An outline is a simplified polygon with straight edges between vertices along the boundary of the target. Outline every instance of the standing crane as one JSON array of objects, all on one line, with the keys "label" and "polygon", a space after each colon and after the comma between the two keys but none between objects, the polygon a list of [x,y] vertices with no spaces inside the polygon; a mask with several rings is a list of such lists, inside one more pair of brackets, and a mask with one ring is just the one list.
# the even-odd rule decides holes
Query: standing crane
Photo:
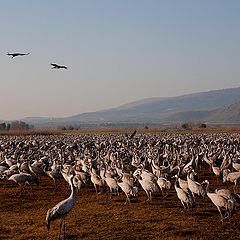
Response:
[{"label": "standing crane", "polygon": [[224,208],[226,210],[227,216],[228,217],[232,216],[231,215],[231,211],[233,210],[234,204],[233,200],[227,198],[223,196],[216,193],[210,193],[208,187],[209,189],[209,182],[210,181],[206,180],[203,182],[207,184],[206,191],[207,196],[209,197],[212,202],[217,208],[219,212],[221,217],[221,219],[222,223],[224,218],[221,211],[221,208]]},{"label": "standing crane", "polygon": [[13,181],[16,183],[20,186],[20,191],[19,193],[21,197],[23,190],[23,189],[27,182],[28,184],[32,183],[35,183],[38,187],[39,185],[39,181],[37,177],[30,174],[24,173],[17,173],[19,174],[14,174],[7,179]]},{"label": "standing crane", "polygon": [[[157,183],[160,188],[163,198],[165,197],[163,191],[163,189],[167,189],[170,190],[171,186],[171,182],[167,180],[167,179],[163,177],[159,177],[157,180]],[[167,194],[166,195],[167,197]]]},{"label": "standing crane", "polygon": [[226,170],[223,170],[223,183],[227,181],[233,182],[234,184],[234,188],[233,186],[234,193],[236,190],[236,186],[239,181],[240,177],[240,172],[232,172],[228,169],[224,169]]},{"label": "standing crane", "polygon": [[192,193],[192,194],[195,201],[195,195],[198,195],[203,197],[205,196],[205,192],[201,184],[193,180],[189,177],[189,174],[187,174],[187,178],[188,186],[190,190]]},{"label": "standing crane", "polygon": [[90,179],[94,186],[96,193],[97,199],[98,201],[98,195],[97,186],[102,187],[103,187],[105,183],[103,179],[96,173],[95,169],[91,167],[90,170]]},{"label": "standing crane", "polygon": [[130,197],[133,193],[133,187],[126,182],[122,181],[123,182],[117,182],[118,185],[122,190],[125,194],[126,196],[126,200],[124,205],[126,205],[128,202],[130,205]]},{"label": "standing crane", "polygon": [[65,219],[74,206],[77,200],[77,189],[74,185],[73,183],[73,179],[74,175],[70,175],[69,177],[68,175],[69,181],[67,182],[69,182],[71,189],[71,193],[69,197],[60,202],[52,208],[47,211],[46,219],[45,221],[48,229],[49,231],[51,222],[57,219],[62,219],[60,226],[59,237],[60,239],[61,234],[62,226],[64,230],[64,240],[65,238]]},{"label": "standing crane", "polygon": [[158,193],[159,191],[159,187],[157,183],[157,177],[153,174],[147,170],[143,169],[137,169],[133,174],[133,176],[137,178],[141,186],[146,193],[147,195],[147,200],[145,201],[151,201],[152,199],[152,194],[154,193]]},{"label": "standing crane", "polygon": [[186,191],[179,186],[178,177],[178,175],[173,176],[176,177],[176,178],[174,186],[176,192],[178,197],[182,204],[185,210],[187,207],[188,211],[190,207],[193,207],[194,203],[194,201],[192,195],[191,196],[191,191]]}]

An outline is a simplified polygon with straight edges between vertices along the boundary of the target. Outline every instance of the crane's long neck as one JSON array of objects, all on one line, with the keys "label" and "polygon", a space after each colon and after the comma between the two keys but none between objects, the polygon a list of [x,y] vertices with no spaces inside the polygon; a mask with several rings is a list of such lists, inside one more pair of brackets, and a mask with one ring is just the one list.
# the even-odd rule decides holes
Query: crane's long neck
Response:
[{"label": "crane's long neck", "polygon": [[77,188],[74,186],[73,181],[73,177],[71,177],[70,182],[71,191],[71,195],[68,197],[75,200],[76,202],[77,196]]},{"label": "crane's long neck", "polygon": [[179,187],[179,178],[180,177],[176,176],[175,183],[174,182],[175,187]]},{"label": "crane's long neck", "polygon": [[206,188],[206,192],[208,195],[209,191],[209,182],[205,183],[207,184]]}]

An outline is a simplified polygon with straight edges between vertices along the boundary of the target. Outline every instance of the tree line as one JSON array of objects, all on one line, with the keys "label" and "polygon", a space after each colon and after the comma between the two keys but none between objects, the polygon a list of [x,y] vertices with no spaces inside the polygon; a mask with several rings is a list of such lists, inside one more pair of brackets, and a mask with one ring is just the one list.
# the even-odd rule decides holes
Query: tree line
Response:
[{"label": "tree line", "polygon": [[24,131],[28,130],[33,129],[33,126],[26,123],[22,121],[13,121],[9,123],[3,122],[4,123],[0,123],[0,131]]}]

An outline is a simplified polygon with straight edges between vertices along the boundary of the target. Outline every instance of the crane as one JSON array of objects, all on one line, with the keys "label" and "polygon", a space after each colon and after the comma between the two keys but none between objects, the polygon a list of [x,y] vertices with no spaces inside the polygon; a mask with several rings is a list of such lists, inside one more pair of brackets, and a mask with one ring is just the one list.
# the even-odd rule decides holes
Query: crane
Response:
[{"label": "crane", "polygon": [[20,187],[20,191],[19,193],[21,197],[23,189],[23,188],[26,184],[26,183],[30,184],[31,183],[35,183],[38,187],[39,185],[39,181],[37,177],[30,174],[24,173],[17,173],[19,174],[14,174],[7,179],[10,180],[11,180],[18,184]]},{"label": "crane", "polygon": [[221,221],[223,222],[223,218],[224,220],[221,210],[221,208],[225,208],[226,212],[227,212],[227,216],[230,217],[231,213],[232,209],[233,211],[234,204],[233,200],[227,198],[222,195],[220,195],[216,193],[210,193],[208,187],[209,189],[209,182],[210,181],[206,180],[203,182],[207,184],[206,189],[206,193],[207,195],[215,206],[216,206],[219,212],[221,217]]},{"label": "crane", "polygon": [[11,53],[7,52],[7,55],[12,56],[12,58],[19,56],[23,56],[31,54],[29,53],[21,53],[15,52],[17,53]]},{"label": "crane", "polygon": [[52,208],[47,211],[46,219],[45,222],[48,229],[49,231],[51,222],[57,219],[62,219],[61,221],[59,235],[59,239],[61,235],[61,230],[63,226],[64,232],[64,240],[65,238],[65,219],[74,206],[77,200],[77,188],[74,186],[73,181],[74,174],[71,175],[67,177],[69,178],[68,182],[70,185],[71,189],[71,193],[69,197],[60,202]]},{"label": "crane", "polygon": [[178,179],[176,174],[174,177],[176,177],[175,183],[174,186],[176,192],[178,197],[182,204],[185,210],[187,208],[189,211],[189,208],[193,206],[194,202],[192,197],[189,190],[189,192],[184,191],[179,185]]},{"label": "crane", "polygon": [[63,65],[59,65],[54,63],[49,64],[52,65],[52,69],[69,69],[67,67]]}]

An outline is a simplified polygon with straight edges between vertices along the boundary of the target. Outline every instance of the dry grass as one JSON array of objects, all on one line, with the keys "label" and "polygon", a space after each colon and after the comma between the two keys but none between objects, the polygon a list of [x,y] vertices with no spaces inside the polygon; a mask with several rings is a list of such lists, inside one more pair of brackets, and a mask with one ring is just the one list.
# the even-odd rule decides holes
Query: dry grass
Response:
[{"label": "dry grass", "polygon": [[126,134],[130,134],[135,130],[137,130],[137,134],[160,134],[164,133],[183,134],[199,134],[204,133],[208,134],[223,133],[239,133],[240,131],[240,126],[221,126],[217,127],[210,127],[203,129],[205,128],[197,128],[197,127],[190,130],[185,130],[180,128],[168,127],[170,128],[158,127],[160,128],[154,127],[145,128],[141,127],[136,127],[114,128],[108,127],[102,128],[96,128],[82,129],[76,130],[58,131],[54,131],[54,133],[71,134]]},{"label": "dry grass", "polygon": [[[239,220],[240,214],[238,210],[229,221],[226,219],[223,225],[220,222],[219,212],[207,198],[207,203],[206,208],[203,200],[197,199],[197,207],[190,211],[184,211],[179,201],[173,188],[168,196],[163,200],[159,197],[154,198],[152,203],[145,203],[146,195],[141,190],[139,200],[131,203],[131,205],[124,206],[125,198],[122,192],[119,196],[114,196],[109,200],[106,194],[99,194],[99,204],[96,200],[95,192],[91,186],[86,186],[81,189],[76,206],[66,219],[67,229],[67,239],[81,239],[85,240],[102,239],[102,240],[111,239],[121,240],[166,239],[240,239],[240,224]],[[67,185],[64,181],[58,182],[58,190],[55,191],[51,180],[44,176],[39,187],[34,187],[33,195],[28,191],[20,198],[15,195],[18,190],[12,182],[6,181],[0,181],[0,239],[10,239],[14,240],[21,239],[27,240],[42,239],[57,239],[59,224],[59,220],[52,223],[50,231],[48,231],[44,223],[47,210],[66,197],[69,193],[66,194]],[[216,187],[214,178],[212,174],[205,174],[202,179],[206,178],[210,180],[211,186]]]},{"label": "dry grass", "polygon": [[228,126],[221,126],[209,127],[205,129],[196,127],[190,130],[185,130],[180,128],[168,127],[170,128],[158,127],[148,127],[147,129],[143,127],[125,127],[119,128],[107,127],[91,128],[87,129],[71,130],[50,130],[52,129],[47,130],[41,129],[22,131],[0,131],[0,135],[13,136],[17,136],[40,135],[58,135],[81,134],[131,134],[135,130],[137,130],[137,134],[159,134],[163,133],[184,134],[193,134],[204,133],[208,134],[221,133],[240,133],[240,125],[236,125],[234,126],[230,125]]},{"label": "dry grass", "polygon": [[37,135],[39,136],[44,135],[42,136],[51,135],[61,135],[62,133],[61,131],[49,130],[25,130],[23,131],[0,131],[0,136],[26,136]]}]

